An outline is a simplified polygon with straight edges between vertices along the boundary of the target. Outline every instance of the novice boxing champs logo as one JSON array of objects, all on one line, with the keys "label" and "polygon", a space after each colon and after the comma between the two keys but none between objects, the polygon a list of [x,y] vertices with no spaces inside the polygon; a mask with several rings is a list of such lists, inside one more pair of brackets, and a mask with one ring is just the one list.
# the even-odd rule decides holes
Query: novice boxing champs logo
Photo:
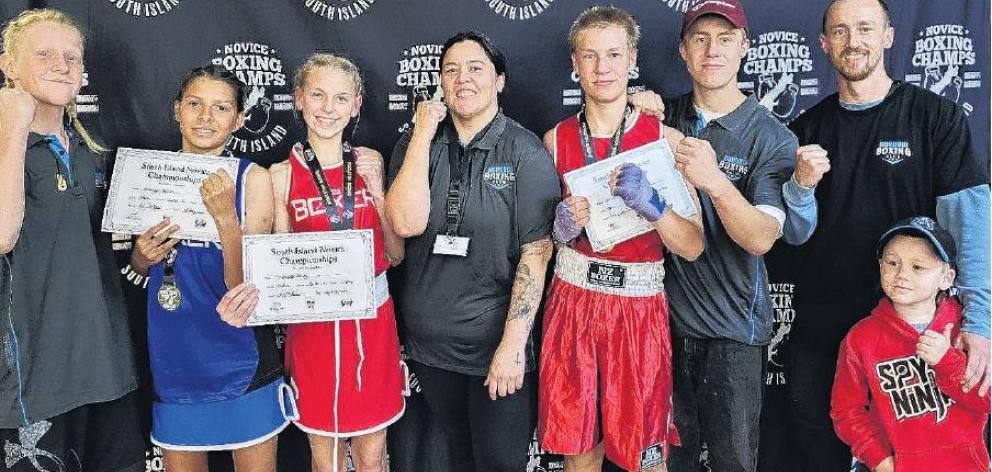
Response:
[{"label": "novice boxing champs logo", "polygon": [[483,0],[493,12],[507,19],[514,20],[526,20],[534,18],[549,9],[555,0]]},{"label": "novice boxing champs logo", "polygon": [[318,16],[331,21],[346,21],[357,17],[368,11],[377,0],[302,0],[304,7],[312,13]]},{"label": "novice boxing champs logo", "polygon": [[[442,45],[433,43],[425,43],[411,46],[403,50],[400,58],[397,62],[397,72],[395,80],[395,84],[399,89],[388,94],[388,111],[408,113],[412,117],[418,103],[427,100],[443,100],[443,92],[440,86],[441,56]],[[412,126],[412,121],[404,123],[398,130],[401,134]]]},{"label": "novice boxing champs logo", "polygon": [[117,9],[135,17],[157,17],[170,12],[174,9],[178,7],[183,0],[108,0],[111,5]]},{"label": "novice boxing champs logo", "polygon": [[884,161],[890,164],[897,164],[908,158],[912,158],[912,151],[908,142],[904,141],[880,141],[876,150],[876,156],[880,158]]},{"label": "novice boxing champs logo", "polygon": [[932,412],[936,414],[936,423],[940,423],[946,418],[949,407],[955,402],[938,389],[934,370],[921,359],[914,355],[882,362],[876,364],[876,373],[880,383],[880,388],[889,398],[896,417],[899,421],[924,415]]},{"label": "novice boxing champs logo", "polygon": [[288,131],[284,122],[286,114],[293,109],[293,99],[281,58],[276,55],[277,51],[268,45],[249,41],[228,44],[215,50],[216,55],[211,63],[222,66],[235,73],[249,88],[249,94],[245,103],[246,115],[244,126],[233,135],[227,147],[234,152],[251,154],[267,151],[278,145],[286,136]]},{"label": "novice boxing champs logo", "polygon": [[82,75],[82,82],[81,89],[75,100],[77,113],[83,114],[86,113],[99,113],[99,97],[95,94],[86,93],[85,89],[89,84],[89,73],[85,71]]},{"label": "novice boxing champs logo", "polygon": [[812,76],[814,66],[810,47],[805,36],[795,31],[770,31],[758,35],[752,42],[742,67],[744,81],[738,82],[740,90],[753,92],[760,103],[781,120],[787,121],[803,110],[799,109],[801,97],[811,96],[813,101],[819,93],[819,79]]},{"label": "novice boxing champs logo", "polygon": [[766,385],[786,385],[784,366],[784,360],[780,350],[787,341],[795,318],[795,311],[792,304],[795,285],[791,283],[770,283],[769,288],[769,295],[771,299],[773,311],[773,336],[767,348],[767,354]]},{"label": "novice boxing champs logo", "polygon": [[969,30],[965,26],[953,24],[940,24],[925,27],[919,31],[914,42],[911,71],[905,75],[905,81],[917,85],[960,104],[968,116],[973,110],[974,106],[964,100],[965,90],[979,88],[983,85],[980,68],[976,66],[976,55],[975,46]]}]

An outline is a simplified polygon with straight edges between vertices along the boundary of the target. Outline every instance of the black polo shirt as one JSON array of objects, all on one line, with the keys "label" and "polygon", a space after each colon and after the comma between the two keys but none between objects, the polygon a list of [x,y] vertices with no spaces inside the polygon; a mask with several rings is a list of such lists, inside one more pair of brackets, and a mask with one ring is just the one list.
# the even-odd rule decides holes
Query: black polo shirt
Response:
[{"label": "black polo shirt", "polygon": [[[12,266],[12,285],[5,276],[0,282],[4,296],[0,304],[3,362],[0,368],[0,428],[14,428],[23,424],[53,417],[82,405],[113,400],[136,388],[135,368],[127,316],[109,234],[100,231],[106,180],[101,158],[89,150],[80,138],[70,137],[71,174],[73,178],[65,191],[58,191],[56,177],[59,161],[43,136],[31,132],[28,138],[25,160],[25,210],[19,237],[12,251],[7,254]],[[7,310],[8,292],[14,301]],[[64,176],[68,169],[61,167]]]},{"label": "black polo shirt", "polygon": [[[423,234],[406,240],[406,253],[393,294],[404,330],[406,352],[414,361],[467,375],[486,376],[496,347],[502,338],[521,246],[550,236],[555,206],[560,198],[560,187],[552,159],[538,137],[500,112],[463,150],[463,166],[467,166],[468,191],[459,235],[471,238],[467,257],[432,254],[436,235],[446,230],[446,202],[450,181],[449,144],[458,142],[458,136],[449,119],[441,124],[430,146],[429,177],[431,210],[427,227]],[[396,145],[390,161],[387,185],[392,183],[403,164],[411,133],[407,131]],[[528,340],[527,371],[535,368],[534,344]]]},{"label": "black polo shirt", "polygon": [[[728,339],[751,345],[766,345],[771,339],[772,309],[767,287],[768,279],[763,256],[751,255],[729,237],[710,198],[705,192],[699,191],[707,249],[692,263],[673,254],[665,259],[666,274],[665,281],[674,333],[681,336],[705,339]],[[750,95],[733,111],[702,126],[690,93],[665,102],[667,125],[674,127],[684,134],[708,141],[715,151],[720,168],[737,189],[752,205],[772,207],[785,214],[785,205],[782,195],[782,185],[792,175],[797,144],[797,138]]]}]

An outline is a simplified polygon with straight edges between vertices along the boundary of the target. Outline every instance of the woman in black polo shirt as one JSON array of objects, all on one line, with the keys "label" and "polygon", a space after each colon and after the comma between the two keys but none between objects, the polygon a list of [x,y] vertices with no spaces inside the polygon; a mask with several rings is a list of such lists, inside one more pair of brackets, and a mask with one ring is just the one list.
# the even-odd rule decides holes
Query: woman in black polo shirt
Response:
[{"label": "woman in black polo shirt", "polygon": [[554,208],[561,194],[554,166],[540,139],[500,112],[497,96],[506,83],[506,60],[484,34],[470,32],[457,34],[445,43],[441,56],[443,100],[418,103],[413,131],[404,135],[394,150],[390,164],[386,211],[395,231],[406,240],[406,250],[395,297],[405,336],[405,347],[431,412],[448,432],[455,470],[520,471],[525,467],[527,449],[536,421],[536,394],[535,361],[531,332],[552,250],[550,238]]}]

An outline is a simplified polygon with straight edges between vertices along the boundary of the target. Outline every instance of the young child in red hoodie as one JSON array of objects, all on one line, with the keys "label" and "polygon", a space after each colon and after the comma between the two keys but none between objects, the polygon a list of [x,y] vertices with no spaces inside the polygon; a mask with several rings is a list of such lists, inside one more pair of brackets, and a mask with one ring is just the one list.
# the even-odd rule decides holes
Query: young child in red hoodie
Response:
[{"label": "young child in red hoodie", "polygon": [[962,307],[955,298],[947,295],[954,281],[955,244],[949,233],[928,217],[916,217],[900,221],[880,238],[878,249],[882,289],[886,295],[870,315],[852,328],[841,345],[832,395],[831,416],[839,437],[852,447],[853,456],[877,472],[950,471],[958,472],[989,471],[990,463],[982,438],[990,408],[990,399],[979,397],[977,388],[965,393],[961,386],[966,364],[965,353],[951,346],[960,329]]}]

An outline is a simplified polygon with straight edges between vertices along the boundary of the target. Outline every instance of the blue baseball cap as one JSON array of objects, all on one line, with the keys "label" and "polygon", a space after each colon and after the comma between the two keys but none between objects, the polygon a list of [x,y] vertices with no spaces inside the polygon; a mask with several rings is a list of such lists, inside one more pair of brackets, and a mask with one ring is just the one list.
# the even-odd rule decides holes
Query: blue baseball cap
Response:
[{"label": "blue baseball cap", "polygon": [[877,248],[877,256],[881,258],[885,245],[895,236],[901,234],[916,236],[928,240],[941,260],[954,266],[956,258],[956,245],[950,233],[931,218],[923,216],[902,219],[889,229],[881,236]]}]

